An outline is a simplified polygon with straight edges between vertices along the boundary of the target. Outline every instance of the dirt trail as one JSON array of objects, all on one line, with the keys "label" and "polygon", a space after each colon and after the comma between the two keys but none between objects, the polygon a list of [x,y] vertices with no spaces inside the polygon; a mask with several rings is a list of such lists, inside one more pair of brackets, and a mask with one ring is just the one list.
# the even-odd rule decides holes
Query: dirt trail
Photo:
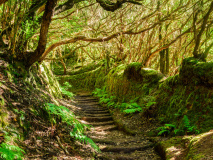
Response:
[{"label": "dirt trail", "polygon": [[91,138],[98,145],[101,150],[101,153],[97,155],[96,159],[101,160],[160,160],[159,156],[155,154],[154,148],[154,144],[149,141],[146,137],[137,135],[136,136],[128,135],[122,131],[118,130],[117,126],[115,125],[111,116],[107,108],[105,108],[98,103],[98,99],[94,97],[88,93],[78,93],[75,97],[76,104],[80,109],[81,123],[93,125],[94,128],[86,132],[87,136]]}]

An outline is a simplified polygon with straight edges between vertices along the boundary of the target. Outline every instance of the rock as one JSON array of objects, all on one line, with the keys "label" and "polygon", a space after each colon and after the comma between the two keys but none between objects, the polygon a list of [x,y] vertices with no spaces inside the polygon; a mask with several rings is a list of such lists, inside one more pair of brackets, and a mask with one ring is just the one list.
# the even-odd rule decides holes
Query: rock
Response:
[{"label": "rock", "polygon": [[180,80],[183,84],[188,85],[188,84],[197,85],[204,85],[210,87],[208,86],[213,86],[213,78],[212,80],[213,74],[213,62],[204,62],[195,58],[191,57],[189,58],[184,59],[182,65],[180,69],[180,75],[179,73]]},{"label": "rock", "polygon": [[213,154],[212,150],[213,146],[213,131],[210,131],[205,133],[194,136],[186,136],[182,137],[182,136],[170,138],[171,139],[160,141],[156,147],[156,149],[160,154],[163,159],[170,160],[204,160],[209,159],[207,160],[213,159]]},{"label": "rock", "polygon": [[133,62],[128,65],[124,71],[124,76],[127,77],[128,80],[132,80],[138,82],[144,83],[148,83],[157,82],[164,77],[161,73],[153,69],[149,68],[142,68],[142,64],[137,62]]}]

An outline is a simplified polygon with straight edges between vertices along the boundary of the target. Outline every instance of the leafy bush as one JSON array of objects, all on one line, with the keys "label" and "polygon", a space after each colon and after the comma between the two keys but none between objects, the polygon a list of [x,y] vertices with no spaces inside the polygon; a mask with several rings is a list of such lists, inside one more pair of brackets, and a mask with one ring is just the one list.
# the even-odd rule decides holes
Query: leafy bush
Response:
[{"label": "leafy bush", "polygon": [[63,123],[65,123],[72,128],[72,131],[70,131],[70,135],[81,142],[85,143],[89,143],[94,149],[99,150],[98,146],[94,143],[91,139],[84,135],[85,128],[89,128],[89,126],[81,123],[76,119],[74,114],[67,108],[63,106],[59,106],[49,103],[46,104],[46,109],[50,116],[50,122],[56,124],[57,122],[57,118],[60,118]]}]

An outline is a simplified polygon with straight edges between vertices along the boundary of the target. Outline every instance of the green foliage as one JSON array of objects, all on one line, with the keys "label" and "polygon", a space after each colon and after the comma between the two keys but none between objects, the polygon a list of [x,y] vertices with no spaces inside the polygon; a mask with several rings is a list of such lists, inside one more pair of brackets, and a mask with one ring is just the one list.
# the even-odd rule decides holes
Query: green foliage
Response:
[{"label": "green foliage", "polygon": [[106,91],[106,87],[102,88],[104,89],[100,89],[96,88],[94,92],[93,90],[93,94],[100,98],[100,103],[105,103],[107,106],[108,107],[118,108],[123,112],[127,114],[131,114],[137,112],[142,112],[142,110],[141,106],[138,105],[135,101],[139,100],[138,99],[138,98],[135,99],[130,101],[130,103],[124,103],[126,102],[121,103],[117,102],[117,100],[116,96],[110,96]]},{"label": "green foliage", "polygon": [[89,128],[89,126],[81,123],[76,119],[74,114],[67,108],[63,106],[57,106],[53,104],[49,103],[46,104],[46,109],[49,114],[50,119],[49,117],[51,123],[56,124],[57,124],[57,119],[61,119],[62,122],[68,124],[66,125],[72,128],[71,132],[70,130],[70,135],[75,138],[75,139],[80,141],[84,143],[88,143],[95,149],[99,151],[99,149],[98,147],[91,139],[84,135],[84,132],[86,128]]},{"label": "green foliage", "polygon": [[[1,157],[0,159],[5,160],[21,160],[25,157],[24,156],[23,154],[25,153],[25,151],[17,146],[13,145],[11,145],[11,142],[13,138],[11,137],[9,132],[3,131],[5,135],[4,138],[5,138],[5,142],[0,144],[0,157]],[[16,132],[13,133],[17,134]]]},{"label": "green foliage", "polygon": [[142,68],[143,64],[139,62],[134,62],[130,63],[127,67],[131,68],[135,68],[136,71],[140,70]]},{"label": "green foliage", "polygon": [[191,134],[195,134],[193,133],[198,134],[199,132],[200,131],[196,129],[198,128],[192,124],[191,123],[188,117],[189,116],[184,115],[184,116],[180,125],[179,128],[174,130],[174,132],[176,135]]},{"label": "green foliage", "polygon": [[146,105],[146,107],[149,107],[157,103],[155,102],[150,101],[144,105]]},{"label": "green foliage", "polygon": [[198,134],[199,132],[199,130],[197,130],[197,127],[191,124],[189,118],[185,115],[184,115],[182,120],[181,123],[180,123],[178,128],[175,127],[178,125],[170,124],[165,124],[164,126],[160,127],[159,127],[155,130],[159,131],[158,136],[165,135],[163,136],[168,135],[173,131],[174,131],[174,135],[178,135],[191,134],[195,134],[193,133]]},{"label": "green foliage", "polygon": [[22,160],[23,156],[23,153],[25,153],[24,150],[23,150],[17,146],[11,145],[6,143],[2,143],[0,146],[0,150],[1,158],[4,160]]},{"label": "green foliage", "polygon": [[36,32],[35,26],[38,26],[39,25],[38,21],[38,17],[36,15],[35,18],[32,22],[32,20],[27,20],[23,22],[22,23],[22,28],[24,29],[21,31],[25,33],[25,38],[28,39],[32,37]]},{"label": "green foliage", "polygon": [[131,114],[137,112],[142,112],[142,108],[140,107],[136,108],[128,109],[125,109],[123,112],[127,114]]},{"label": "green foliage", "polygon": [[24,126],[25,122],[25,112],[21,111],[19,111],[16,109],[14,109],[14,111],[18,116],[19,114],[18,121],[18,122],[21,127],[26,127]]},{"label": "green foliage", "polygon": [[175,125],[171,124],[165,124],[164,126],[160,127],[159,127],[155,130],[159,131],[158,136],[165,135],[163,136],[170,134],[170,133],[175,127]]},{"label": "green foliage", "polygon": [[74,94],[73,93],[68,91],[68,88],[69,90],[72,86],[67,82],[66,83],[65,81],[64,86],[60,86],[61,91],[63,95],[65,95],[70,98],[73,98]]}]

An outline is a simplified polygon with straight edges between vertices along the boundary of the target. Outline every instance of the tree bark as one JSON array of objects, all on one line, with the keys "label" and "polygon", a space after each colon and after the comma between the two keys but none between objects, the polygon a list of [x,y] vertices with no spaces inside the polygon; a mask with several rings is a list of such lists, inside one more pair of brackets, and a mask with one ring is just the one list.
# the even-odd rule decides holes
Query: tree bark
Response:
[{"label": "tree bark", "polygon": [[168,74],[169,72],[169,64],[170,66],[169,61],[169,48],[168,48],[164,51],[166,51],[166,55],[164,56],[166,56],[165,60],[166,58],[166,68],[165,73]]},{"label": "tree bark", "polygon": [[133,0],[117,0],[117,2],[115,3],[112,2],[107,0],[96,0],[96,2],[98,2],[103,9],[109,11],[113,12],[118,9],[122,7],[123,4],[128,2],[129,3],[140,5],[141,5],[140,3]]},{"label": "tree bark", "polygon": [[29,67],[34,63],[39,60],[40,56],[41,57],[45,50],[47,42],[47,38],[49,26],[51,22],[52,17],[54,10],[55,7],[57,3],[57,0],[48,0],[45,7],[45,11],[43,16],[41,25],[40,34],[38,45],[38,46],[34,53],[29,55],[29,57],[27,59],[27,63],[26,67]]}]

